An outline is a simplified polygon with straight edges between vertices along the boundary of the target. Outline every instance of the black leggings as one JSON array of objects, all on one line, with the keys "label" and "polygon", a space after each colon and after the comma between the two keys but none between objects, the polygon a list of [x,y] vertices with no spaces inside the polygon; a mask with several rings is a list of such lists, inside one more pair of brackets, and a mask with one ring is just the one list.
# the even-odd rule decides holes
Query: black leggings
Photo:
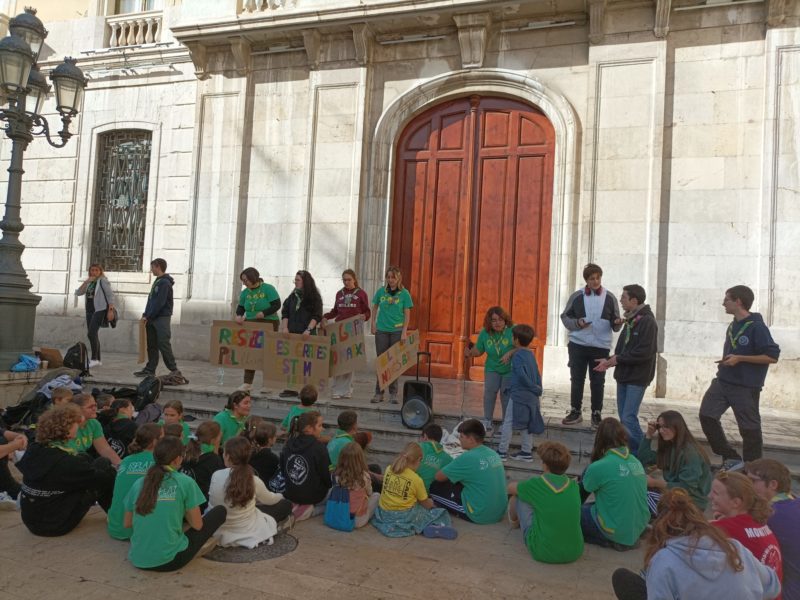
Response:
[{"label": "black leggings", "polygon": [[86,320],[92,360],[101,360],[99,336],[99,331],[106,311],[94,311],[92,312],[86,311]]},{"label": "black leggings", "polygon": [[[8,456],[1,458],[0,461],[0,492],[7,492],[12,498],[16,499],[20,489],[20,485],[10,473]],[[0,436],[0,443],[8,443],[5,439]]]},{"label": "black leggings", "polygon": [[638,574],[624,568],[620,568],[615,571],[612,576],[612,584],[616,597],[620,600],[647,600],[647,589],[645,580]]},{"label": "black leggings", "polygon": [[200,530],[190,529],[184,533],[188,539],[188,545],[186,549],[177,553],[171,561],[159,566],[148,568],[147,570],[162,572],[174,571],[183,567],[193,559],[202,547],[213,535],[221,525],[225,522],[227,514],[227,509],[223,505],[218,505],[208,511],[203,517],[203,524]]},{"label": "black leggings", "polygon": [[292,512],[293,505],[291,501],[282,498],[279,502],[273,505],[257,505],[257,508],[262,512],[271,516],[279,523],[288,517]]}]

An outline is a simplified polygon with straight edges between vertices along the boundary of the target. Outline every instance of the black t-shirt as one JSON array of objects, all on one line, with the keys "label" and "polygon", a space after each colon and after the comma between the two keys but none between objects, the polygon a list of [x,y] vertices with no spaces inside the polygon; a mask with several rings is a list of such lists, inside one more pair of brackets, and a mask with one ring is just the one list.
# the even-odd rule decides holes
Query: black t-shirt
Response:
[{"label": "black t-shirt", "polygon": [[[226,467],[225,466],[222,458],[215,452],[207,452],[200,455],[196,461],[189,461],[183,464],[180,471],[188,475],[194,479],[206,499],[208,499],[209,495],[210,483],[213,473]],[[201,512],[207,508],[208,501],[201,506]]]},{"label": "black t-shirt", "polygon": [[256,472],[256,475],[266,484],[268,484],[280,467],[279,458],[268,448],[262,448],[253,453],[250,460],[250,464]]}]

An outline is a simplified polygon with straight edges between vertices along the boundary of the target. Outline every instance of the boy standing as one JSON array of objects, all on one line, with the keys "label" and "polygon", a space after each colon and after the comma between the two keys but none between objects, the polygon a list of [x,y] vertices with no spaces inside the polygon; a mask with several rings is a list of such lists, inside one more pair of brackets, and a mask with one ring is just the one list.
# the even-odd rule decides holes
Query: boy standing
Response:
[{"label": "boy standing", "polygon": [[443,432],[441,426],[434,424],[429,424],[422,431],[420,446],[423,454],[422,462],[416,472],[424,482],[426,490],[429,491],[432,483],[437,472],[453,461],[452,457],[445,452],[440,442],[442,438]]},{"label": "boy standing", "polygon": [[733,321],[729,324],[723,350],[723,358],[718,361],[717,376],[711,383],[703,398],[699,412],[702,429],[714,453],[723,457],[723,469],[734,470],[743,466],[742,457],[730,446],[719,420],[728,408],[732,408],[742,438],[744,461],[752,461],[761,457],[763,441],[759,408],[759,397],[767,374],[768,366],[777,362],[780,355],[780,348],[773,340],[761,314],[749,312],[754,300],[754,293],[748,286],[738,285],[726,290],[723,302],[726,313],[733,316]]},{"label": "boy standing", "polygon": [[581,501],[579,487],[576,482],[565,475],[571,460],[569,450],[561,443],[548,441],[539,445],[537,452],[543,463],[543,474],[539,477],[533,477],[525,481],[508,483],[507,491],[512,496],[509,501],[509,519],[512,525],[520,525],[526,545],[532,557],[538,561],[548,563],[567,563],[576,561],[583,554],[584,544],[580,523],[581,517]]},{"label": "boy standing", "polygon": [[514,429],[520,431],[521,439],[521,452],[511,456],[512,459],[528,462],[533,462],[532,450],[534,433],[539,434],[546,428],[540,411],[540,397],[542,392],[541,379],[535,357],[528,348],[535,335],[533,328],[528,325],[521,324],[513,327],[512,332],[515,351],[511,359],[511,366],[509,402],[501,429],[501,437],[498,450],[499,455],[504,462],[508,455],[508,449]]},{"label": "boy standing", "polygon": [[142,318],[146,325],[147,353],[148,359],[145,367],[133,375],[140,377],[154,376],[158,365],[160,351],[165,365],[169,370],[171,375],[182,377],[175,360],[171,345],[171,317],[173,313],[173,291],[174,279],[166,273],[167,263],[163,258],[155,258],[150,265],[151,274],[155,276]]},{"label": "boy standing", "polygon": [[591,422],[593,427],[597,427],[602,419],[602,415],[605,372],[593,370],[596,360],[608,358],[612,340],[612,331],[618,331],[622,325],[617,300],[612,293],[604,288],[601,283],[603,271],[597,264],[589,263],[584,267],[583,274],[586,286],[571,295],[561,316],[561,321],[569,333],[568,353],[571,383],[571,411],[561,422],[566,425],[582,423],[582,401],[585,379],[588,370],[590,381],[591,403]]}]

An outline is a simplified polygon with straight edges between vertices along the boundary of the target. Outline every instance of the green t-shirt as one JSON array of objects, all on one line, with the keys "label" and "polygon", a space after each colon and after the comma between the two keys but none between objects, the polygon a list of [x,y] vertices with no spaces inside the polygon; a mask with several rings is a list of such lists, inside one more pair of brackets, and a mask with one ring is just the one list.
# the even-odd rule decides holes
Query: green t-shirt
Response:
[{"label": "green t-shirt", "polygon": [[140,568],[153,568],[168,563],[180,552],[188,548],[188,540],[183,531],[184,516],[187,511],[203,504],[206,500],[197,484],[191,477],[176,471],[172,472],[164,476],[158,494],[158,498],[153,512],[143,516],[135,512],[135,505],[143,485],[144,478],[140,478],[134,483],[125,500],[125,511],[133,513],[133,529],[128,557],[133,565]]},{"label": "green t-shirt", "polygon": [[607,451],[604,457],[590,464],[585,471],[582,481],[585,490],[595,495],[595,501],[591,509],[592,515],[604,534],[613,541],[623,545],[631,546],[636,542],[649,521],[650,515],[646,500],[647,494],[647,478],[642,464],[630,451],[626,446]]},{"label": "green t-shirt", "polygon": [[511,372],[511,363],[505,364],[500,360],[506,353],[514,348],[513,343],[512,327],[506,327],[501,333],[488,333],[485,329],[481,329],[476,344],[476,349],[482,353],[486,352],[486,358],[484,367],[485,371],[494,372],[505,376]]},{"label": "green t-shirt", "polygon": [[126,540],[130,538],[132,533],[132,528],[125,528],[123,524],[125,511],[124,503],[129,492],[134,483],[145,475],[154,462],[153,454],[149,450],[124,457],[118,469],[114,487],[112,503],[107,516],[107,526],[110,537],[121,540]]},{"label": "green t-shirt", "polygon": [[328,442],[327,447],[328,452],[331,464],[330,469],[334,470],[338,462],[338,457],[342,449],[349,443],[355,441],[352,435],[340,429],[337,429],[333,438]]},{"label": "green t-shirt", "polygon": [[298,416],[313,409],[313,406],[294,405],[290,409],[286,417],[281,421],[281,426],[284,430],[288,431],[289,428],[293,419]]},{"label": "green t-shirt", "polygon": [[505,472],[501,458],[497,453],[484,445],[480,445],[457,457],[442,469],[450,481],[456,483],[461,482],[464,486],[461,496],[463,505],[470,520],[479,524],[495,523],[502,519],[507,508],[507,498]]},{"label": "green t-shirt", "polygon": [[452,462],[452,457],[443,450],[441,444],[433,441],[425,441],[418,444],[421,446],[423,455],[421,463],[416,472],[424,482],[426,490],[429,490],[436,473],[444,467]]},{"label": "green t-shirt", "polygon": [[402,330],[405,318],[404,310],[413,308],[413,303],[410,294],[405,288],[392,295],[383,287],[378,290],[374,295],[372,303],[378,307],[378,316],[376,322],[376,330],[384,332],[392,332]]},{"label": "green t-shirt", "polygon": [[[281,301],[275,288],[271,285],[263,282],[258,288],[254,289],[246,288],[241,291],[239,300],[239,304],[245,308],[245,319],[250,320],[255,319],[258,312],[266,311],[274,300]],[[279,321],[279,310],[263,317],[267,320]]]},{"label": "green t-shirt", "polygon": [[582,503],[578,486],[575,481],[564,475],[546,473],[539,477],[535,477],[519,483],[517,488],[519,500],[532,506],[534,511],[533,520],[526,534],[526,544],[533,558],[538,561],[548,563],[571,563],[581,557],[584,547],[584,542],[580,524]]},{"label": "green t-shirt", "polygon": [[[190,440],[191,435],[191,431],[189,425],[185,421],[181,420],[180,422],[182,426],[182,435],[181,437],[183,445],[187,445]],[[164,426],[165,424],[164,420],[162,419],[158,421],[158,424]]]},{"label": "green t-shirt", "polygon": [[68,446],[73,448],[78,452],[87,452],[93,445],[94,440],[104,437],[103,428],[97,419],[90,419],[82,424],[78,429],[76,437],[68,442]]},{"label": "green t-shirt", "polygon": [[221,446],[229,439],[237,436],[245,429],[246,417],[241,417],[237,418],[233,416],[231,411],[227,408],[217,414],[213,419],[216,422],[220,425],[222,433]]}]

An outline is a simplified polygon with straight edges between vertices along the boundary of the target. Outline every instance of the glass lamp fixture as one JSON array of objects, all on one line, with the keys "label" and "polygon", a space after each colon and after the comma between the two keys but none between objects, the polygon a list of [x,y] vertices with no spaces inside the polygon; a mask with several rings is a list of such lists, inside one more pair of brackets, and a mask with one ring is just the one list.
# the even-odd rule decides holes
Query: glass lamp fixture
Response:
[{"label": "glass lamp fixture", "polygon": [[73,116],[78,113],[82,102],[82,97],[87,81],[81,70],[76,64],[76,59],[67,56],[64,60],[64,62],[51,71],[50,77],[53,82],[55,90],[57,109],[62,116]]},{"label": "glass lamp fixture", "polygon": [[25,98],[25,112],[40,115],[44,102],[51,88],[43,74],[35,67],[30,70],[27,92]]},{"label": "glass lamp fixture", "polygon": [[41,20],[36,17],[37,10],[30,7],[26,7],[24,12],[10,20],[9,25],[9,29],[10,33],[23,39],[29,46],[34,56],[34,63],[38,61],[39,54],[43,46],[44,40],[48,34]]},{"label": "glass lamp fixture", "polygon": [[10,96],[14,96],[24,91],[28,84],[29,74],[34,63],[34,56],[29,46],[22,38],[16,35],[10,35],[0,40],[0,87]]}]

